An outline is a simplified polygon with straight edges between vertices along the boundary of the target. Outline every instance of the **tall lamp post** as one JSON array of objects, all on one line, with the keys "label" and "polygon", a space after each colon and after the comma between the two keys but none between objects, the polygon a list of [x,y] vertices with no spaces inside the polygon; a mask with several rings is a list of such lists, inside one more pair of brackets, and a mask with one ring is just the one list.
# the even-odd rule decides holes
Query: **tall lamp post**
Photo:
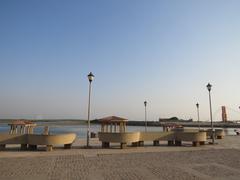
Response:
[{"label": "tall lamp post", "polygon": [[212,86],[209,82],[207,85],[208,86],[206,86],[209,92],[209,98],[210,112],[211,127],[212,134],[211,132],[212,140],[212,144],[214,144],[214,132],[213,127],[212,112],[211,97],[211,90]]},{"label": "tall lamp post", "polygon": [[199,103],[196,104],[197,109],[197,113],[198,123],[198,127],[200,131],[200,124],[199,111]]},{"label": "tall lamp post", "polygon": [[87,136],[87,145],[85,146],[90,147],[89,145],[90,133],[90,108],[91,100],[90,102],[91,98],[91,84],[94,78],[94,76],[91,71],[88,75],[89,85],[89,93],[88,108],[88,121]]},{"label": "tall lamp post", "polygon": [[147,132],[147,110],[146,112],[147,101],[144,101],[145,111],[145,132]]}]

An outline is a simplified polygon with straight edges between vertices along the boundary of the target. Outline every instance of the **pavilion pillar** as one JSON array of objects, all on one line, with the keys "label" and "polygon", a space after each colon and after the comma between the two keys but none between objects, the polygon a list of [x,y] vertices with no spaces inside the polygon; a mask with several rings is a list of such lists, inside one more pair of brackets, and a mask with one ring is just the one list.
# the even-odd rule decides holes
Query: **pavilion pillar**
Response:
[{"label": "pavilion pillar", "polygon": [[13,125],[11,125],[10,128],[9,134],[12,134],[13,132]]},{"label": "pavilion pillar", "polygon": [[17,134],[17,127],[18,126],[14,125],[14,129],[13,132],[14,130],[13,134]]},{"label": "pavilion pillar", "polygon": [[112,134],[112,122],[110,125],[110,131]]},{"label": "pavilion pillar", "polygon": [[122,132],[122,122],[120,122],[120,132]]},{"label": "pavilion pillar", "polygon": [[19,128],[19,134],[23,134],[23,129],[24,129],[23,125],[20,125]]},{"label": "pavilion pillar", "polygon": [[114,123],[114,131],[116,134],[117,130],[117,123]]},{"label": "pavilion pillar", "polygon": [[103,124],[103,131],[106,132],[106,124]]},{"label": "pavilion pillar", "polygon": [[104,132],[104,124],[101,124],[101,132]]}]

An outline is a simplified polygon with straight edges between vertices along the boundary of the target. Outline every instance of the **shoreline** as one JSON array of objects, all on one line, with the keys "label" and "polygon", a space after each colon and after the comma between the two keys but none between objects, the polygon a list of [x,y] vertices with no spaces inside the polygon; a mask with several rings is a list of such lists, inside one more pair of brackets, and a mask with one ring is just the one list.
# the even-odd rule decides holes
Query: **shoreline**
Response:
[{"label": "shoreline", "polygon": [[[51,120],[30,120],[36,123],[39,123],[39,125],[58,125],[62,126],[66,125],[87,125],[87,121],[85,120],[64,119],[58,119],[60,120],[53,119]],[[152,121],[148,121],[147,124],[148,127],[162,127],[167,124],[172,124],[181,125],[184,127],[197,127],[199,126],[198,122],[194,122],[174,121],[168,121],[164,122]],[[213,122],[213,126],[217,128],[240,128],[240,123],[226,122],[227,123],[219,122]],[[145,121],[128,121],[127,124],[127,126],[145,126]],[[200,122],[200,127],[209,128],[211,128],[211,123],[209,122]],[[12,121],[15,120],[5,119],[0,119],[0,125],[6,125]],[[101,124],[96,121],[95,120],[91,120],[91,124]]]}]

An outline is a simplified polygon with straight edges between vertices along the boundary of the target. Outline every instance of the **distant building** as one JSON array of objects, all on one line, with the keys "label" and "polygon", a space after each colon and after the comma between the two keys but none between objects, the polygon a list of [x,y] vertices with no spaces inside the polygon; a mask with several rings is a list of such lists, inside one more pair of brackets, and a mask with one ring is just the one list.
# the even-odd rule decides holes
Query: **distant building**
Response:
[{"label": "distant building", "polygon": [[227,116],[226,107],[224,106],[222,106],[222,122],[227,122]]}]

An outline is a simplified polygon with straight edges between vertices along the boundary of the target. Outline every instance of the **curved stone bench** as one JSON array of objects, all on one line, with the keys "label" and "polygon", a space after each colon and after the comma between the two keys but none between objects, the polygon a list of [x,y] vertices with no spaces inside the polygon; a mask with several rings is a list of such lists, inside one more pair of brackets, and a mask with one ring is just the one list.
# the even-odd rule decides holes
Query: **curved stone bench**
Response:
[{"label": "curved stone bench", "polygon": [[47,151],[51,151],[53,147],[53,145],[60,145],[64,144],[64,148],[67,149],[71,148],[72,144],[74,141],[76,137],[76,134],[74,133],[66,133],[68,134],[50,135],[43,135],[33,134],[29,134],[27,138],[29,139],[27,141],[29,145],[30,150],[31,149],[36,149],[37,147],[37,145],[46,145],[46,149]]},{"label": "curved stone bench", "polygon": [[206,140],[207,140],[207,133],[205,132],[200,132],[188,131],[186,131],[181,132],[175,132],[174,134],[175,144],[177,145],[181,145],[182,143],[182,141],[191,141],[193,145],[193,146],[204,145]]},{"label": "curved stone bench", "polygon": [[[223,139],[225,135],[225,133],[223,129],[214,129],[214,137],[218,139]],[[211,139],[212,135],[212,130],[210,129],[205,129],[207,130],[202,130],[206,132],[207,132],[207,138]]]},{"label": "curved stone bench", "polygon": [[46,145],[46,149],[47,151],[51,151],[53,147],[53,145],[64,145],[64,148],[70,148],[76,137],[76,134],[74,133],[70,133],[55,135],[27,134],[9,134],[3,133],[5,134],[0,134],[0,147],[1,149],[5,148],[6,144],[21,144],[21,149],[26,149],[28,145],[28,147],[33,150],[36,149],[37,149],[37,145]]},{"label": "curved stone bench", "polygon": [[[172,129],[173,132],[206,132],[207,134],[207,138],[210,139],[211,139],[212,135],[212,130],[210,129],[200,129],[200,130],[196,128],[194,129],[193,129],[177,128],[176,129]],[[225,135],[225,133],[223,129],[219,128],[218,129],[214,129],[214,132],[215,138],[219,139],[223,139],[223,138]]]},{"label": "curved stone bench", "polygon": [[223,129],[215,129],[215,137],[218,139],[223,139],[223,138],[225,135],[225,133]]},{"label": "curved stone bench", "polygon": [[102,141],[102,147],[104,148],[108,148],[110,146],[110,142],[115,143],[120,143],[121,148],[123,148],[125,147],[127,143],[131,143],[138,142],[140,137],[140,132],[131,132],[119,133],[103,132],[99,132],[98,135],[100,141]]},{"label": "curved stone bench", "polygon": [[4,149],[6,146],[6,144],[21,144],[21,149],[25,149],[26,148],[27,140],[27,135],[25,134],[12,134],[4,133],[0,133],[0,149]]},{"label": "curved stone bench", "polygon": [[102,147],[108,148],[109,147],[111,142],[114,143],[120,143],[122,149],[123,148],[125,147],[127,143],[132,143],[133,146],[142,146],[144,143],[144,141],[153,141],[153,145],[159,145],[159,141],[168,141],[168,145],[181,145],[182,141],[190,141],[194,144],[192,146],[203,145],[207,139],[206,132],[184,132],[178,131],[180,132],[126,132],[120,133],[102,132],[98,132],[99,140],[102,141]]},{"label": "curved stone bench", "polygon": [[144,143],[144,141],[153,141],[153,145],[155,146],[159,145],[159,142],[162,141],[168,141],[168,145],[173,145],[174,143],[174,132],[168,131],[170,132],[140,132],[139,146],[140,145],[141,147]]}]

